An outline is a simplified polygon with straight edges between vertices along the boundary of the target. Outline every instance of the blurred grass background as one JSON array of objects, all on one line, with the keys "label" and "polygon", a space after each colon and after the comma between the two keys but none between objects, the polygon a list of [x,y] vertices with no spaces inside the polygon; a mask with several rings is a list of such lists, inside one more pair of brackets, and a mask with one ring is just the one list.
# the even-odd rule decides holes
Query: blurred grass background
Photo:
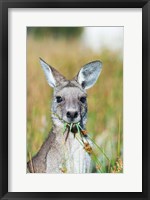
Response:
[{"label": "blurred grass background", "polygon": [[[117,172],[117,165],[118,159],[123,160],[123,60],[122,49],[113,49],[103,46],[96,51],[86,45],[83,41],[85,28],[80,28],[77,30],[73,31],[73,28],[44,28],[30,27],[27,31],[27,159],[28,157],[28,153],[35,155],[46,138],[51,128],[51,119],[50,112],[51,100],[53,89],[49,87],[39,63],[39,57],[43,58],[48,63],[62,73],[66,77],[69,79],[73,78],[78,72],[83,65],[94,60],[101,60],[103,63],[103,70],[97,82],[92,88],[88,90],[88,116],[87,129],[91,136],[107,155],[111,161],[111,172],[112,172]],[[95,151],[103,167],[103,172],[110,172],[108,169],[108,163],[104,156],[100,151]],[[96,167],[93,163],[93,172],[96,172]],[[118,172],[122,172],[122,170],[118,171]]]}]

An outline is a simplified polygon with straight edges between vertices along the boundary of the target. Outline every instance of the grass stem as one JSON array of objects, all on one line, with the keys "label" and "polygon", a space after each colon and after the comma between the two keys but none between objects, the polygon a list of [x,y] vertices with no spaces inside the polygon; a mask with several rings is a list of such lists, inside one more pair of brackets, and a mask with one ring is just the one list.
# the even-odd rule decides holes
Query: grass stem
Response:
[{"label": "grass stem", "polygon": [[120,156],[120,116],[119,114],[118,127],[119,125],[118,130],[118,146],[117,151],[118,159]]}]

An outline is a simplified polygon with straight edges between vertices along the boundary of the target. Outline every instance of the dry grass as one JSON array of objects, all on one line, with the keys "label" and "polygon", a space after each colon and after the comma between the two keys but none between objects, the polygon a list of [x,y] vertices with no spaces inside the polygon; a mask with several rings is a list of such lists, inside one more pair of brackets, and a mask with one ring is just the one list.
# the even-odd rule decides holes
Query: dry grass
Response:
[{"label": "dry grass", "polygon": [[[116,165],[116,161],[119,157],[122,160],[123,135],[122,131],[123,93],[123,67],[122,56],[120,52],[114,52],[104,49],[100,53],[95,53],[81,45],[80,41],[72,40],[68,41],[64,40],[56,40],[49,38],[38,40],[28,36],[27,43],[27,152],[32,152],[32,156],[37,152],[51,128],[50,108],[52,92],[52,88],[49,87],[46,81],[42,70],[39,63],[39,57],[43,58],[47,62],[54,67],[69,79],[73,78],[83,65],[93,60],[101,60],[103,63],[103,70],[100,77],[94,87],[88,90],[88,117],[87,130],[97,143],[111,160],[111,166]],[[108,172],[108,164],[103,155],[98,151],[95,153],[104,167],[104,172]],[[93,173],[97,168],[93,165]],[[114,172],[113,167],[112,170]]]}]

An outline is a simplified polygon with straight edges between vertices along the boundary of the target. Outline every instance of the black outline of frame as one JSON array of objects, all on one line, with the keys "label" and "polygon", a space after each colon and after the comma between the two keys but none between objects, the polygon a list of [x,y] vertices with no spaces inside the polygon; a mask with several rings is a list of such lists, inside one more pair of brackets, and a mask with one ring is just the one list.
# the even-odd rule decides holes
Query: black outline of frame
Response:
[{"label": "black outline of frame", "polygon": [[[116,198],[127,200],[134,199],[143,200],[150,199],[150,192],[147,187],[150,187],[150,173],[148,169],[150,169],[150,144],[149,146],[150,138],[150,102],[150,44],[150,0],[42,0],[0,0],[0,67],[0,199],[29,199],[63,199],[70,199],[74,200],[87,198],[92,200],[96,198],[108,200]],[[62,192],[54,193],[56,192],[8,192],[8,80],[8,14],[8,8],[142,8],[142,192],[95,192],[96,193],[89,192],[85,193],[85,192],[80,193]]]}]

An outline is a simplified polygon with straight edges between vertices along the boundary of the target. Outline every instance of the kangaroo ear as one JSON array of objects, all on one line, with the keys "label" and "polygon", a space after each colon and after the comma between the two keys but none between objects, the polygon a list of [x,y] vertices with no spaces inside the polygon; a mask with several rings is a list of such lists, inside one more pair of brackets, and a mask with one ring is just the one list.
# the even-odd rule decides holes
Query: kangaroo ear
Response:
[{"label": "kangaroo ear", "polygon": [[49,65],[43,60],[40,58],[40,63],[44,72],[45,75],[48,83],[51,87],[55,87],[61,83],[66,80],[64,76],[62,75],[55,69]]},{"label": "kangaroo ear", "polygon": [[84,89],[88,89],[93,86],[96,82],[101,72],[102,68],[102,62],[98,61],[94,61],[92,62],[91,62],[83,66],[79,72],[76,78],[76,79],[79,83]]}]

